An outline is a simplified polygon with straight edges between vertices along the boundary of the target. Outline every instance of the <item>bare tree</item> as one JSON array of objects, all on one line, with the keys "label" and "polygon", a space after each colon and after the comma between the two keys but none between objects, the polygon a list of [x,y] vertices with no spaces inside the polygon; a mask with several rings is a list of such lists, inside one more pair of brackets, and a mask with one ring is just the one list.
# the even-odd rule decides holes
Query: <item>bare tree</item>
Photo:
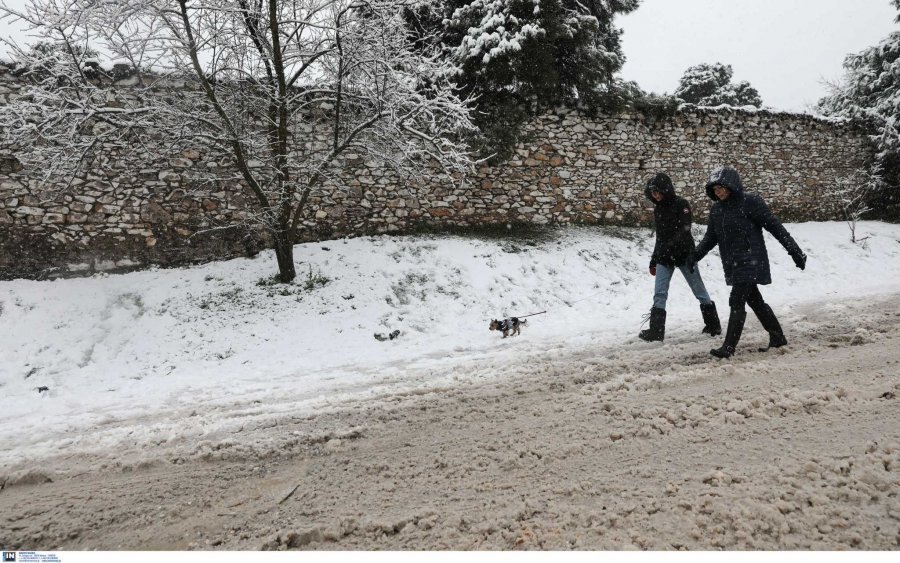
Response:
[{"label": "bare tree", "polygon": [[872,209],[868,205],[870,197],[881,181],[880,174],[875,170],[861,169],[854,170],[850,175],[840,179],[835,194],[842,213],[851,233],[851,243],[863,242],[870,237],[867,237],[857,238],[857,224],[864,214]]},{"label": "bare tree", "polygon": [[[253,219],[272,236],[281,282],[294,280],[293,244],[310,194],[338,172],[334,162],[347,150],[388,164],[408,174],[425,169],[446,173],[461,171],[471,163],[463,139],[472,131],[467,100],[461,100],[449,82],[456,71],[438,52],[412,48],[402,17],[403,9],[426,0],[29,0],[21,10],[0,2],[0,14],[24,22],[33,34],[41,35],[51,48],[29,50],[12,45],[16,57],[32,84],[27,93],[0,110],[0,128],[23,152],[22,161],[40,162],[47,175],[73,178],[109,147],[133,146],[147,136],[164,137],[173,149],[201,146],[232,160],[234,170],[255,201]],[[129,96],[113,90],[89,55],[92,50],[127,63],[134,71]]]}]

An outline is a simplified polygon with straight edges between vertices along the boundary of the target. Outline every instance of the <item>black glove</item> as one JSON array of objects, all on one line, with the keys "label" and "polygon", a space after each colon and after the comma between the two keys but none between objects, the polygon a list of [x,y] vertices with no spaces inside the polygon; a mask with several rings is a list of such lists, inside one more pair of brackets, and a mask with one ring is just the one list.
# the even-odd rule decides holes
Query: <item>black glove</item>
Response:
[{"label": "black glove", "polygon": [[793,256],[794,263],[800,270],[805,270],[806,261],[807,257],[804,253],[801,252],[797,255]]}]

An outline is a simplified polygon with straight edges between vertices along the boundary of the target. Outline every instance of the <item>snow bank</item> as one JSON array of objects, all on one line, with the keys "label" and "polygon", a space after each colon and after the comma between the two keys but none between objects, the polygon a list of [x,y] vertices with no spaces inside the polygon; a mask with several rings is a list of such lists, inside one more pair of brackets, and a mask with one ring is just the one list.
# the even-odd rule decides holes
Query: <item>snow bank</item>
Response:
[{"label": "snow bank", "polygon": [[[0,282],[0,449],[8,453],[0,467],[29,458],[68,452],[96,452],[128,445],[136,447],[233,433],[284,416],[301,416],[353,398],[503,377],[505,373],[457,372],[451,366],[485,357],[523,362],[531,354],[565,354],[567,347],[633,342],[652,299],[653,279],[646,272],[654,237],[649,229],[568,228],[539,237],[486,240],[447,236],[371,237],[297,245],[298,279],[288,286],[270,283],[276,268],[272,254],[175,270],[153,270],[122,275],[39,282],[23,280]],[[844,223],[813,223],[786,225],[809,256],[807,271],[797,270],[784,250],[767,234],[774,284],[761,290],[780,316],[799,304],[900,292],[900,226],[865,221],[858,229],[870,237],[863,246],[851,244]],[[682,278],[676,275],[669,295],[667,339],[696,335],[702,325],[699,309]],[[701,272],[725,322],[728,293],[715,250],[701,265]],[[547,312],[530,318],[520,337],[504,340],[487,328],[491,318]],[[400,337],[382,342],[373,336],[399,330]],[[406,377],[412,369],[434,377]]]}]

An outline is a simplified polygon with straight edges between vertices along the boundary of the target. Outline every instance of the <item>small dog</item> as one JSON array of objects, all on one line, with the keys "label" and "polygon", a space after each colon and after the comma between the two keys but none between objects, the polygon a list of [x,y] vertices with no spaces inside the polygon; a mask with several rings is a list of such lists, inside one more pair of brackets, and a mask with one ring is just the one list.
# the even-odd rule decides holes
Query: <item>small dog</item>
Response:
[{"label": "small dog", "polygon": [[396,329],[390,333],[386,337],[383,333],[378,333],[374,334],[374,338],[379,341],[393,340],[400,335],[400,329]]},{"label": "small dog", "polygon": [[520,334],[520,330],[521,326],[527,323],[527,319],[520,319],[516,317],[512,317],[501,320],[492,319],[488,328],[492,331],[497,330],[502,331],[504,339],[512,333],[513,336]]}]

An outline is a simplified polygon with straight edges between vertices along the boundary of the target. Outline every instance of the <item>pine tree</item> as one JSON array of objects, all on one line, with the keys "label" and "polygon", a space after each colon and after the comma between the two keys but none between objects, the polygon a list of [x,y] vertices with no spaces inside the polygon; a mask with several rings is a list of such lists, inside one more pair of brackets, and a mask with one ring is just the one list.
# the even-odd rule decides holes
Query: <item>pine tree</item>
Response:
[{"label": "pine tree", "polygon": [[438,13],[424,9],[409,13],[408,19],[414,34],[421,41],[438,41],[460,70],[457,80],[463,96],[476,95],[478,110],[475,120],[485,138],[484,151],[503,154],[515,140],[519,127],[529,116],[558,105],[601,105],[614,82],[614,75],[624,63],[620,40],[621,31],[614,24],[614,16],[636,10],[640,0],[444,0]]},{"label": "pine tree", "polygon": [[[876,199],[870,204],[882,217],[900,217],[900,135],[900,36],[900,31],[896,31],[874,46],[846,57],[843,64],[845,75],[840,83],[832,85],[832,92],[818,102],[817,109],[825,115],[849,118],[865,125],[873,132],[872,138],[878,150],[874,167],[880,173],[885,185],[876,192]],[[900,0],[892,0],[892,4],[900,11]],[[900,15],[894,20],[900,23]]]},{"label": "pine tree", "polygon": [[743,106],[750,105],[761,108],[762,100],[757,90],[746,80],[732,85],[733,68],[729,65],[725,65],[721,63],[709,64],[705,63],[687,68],[680,81],[678,88],[674,91],[674,96],[688,103],[704,106],[716,106],[720,105]]}]

